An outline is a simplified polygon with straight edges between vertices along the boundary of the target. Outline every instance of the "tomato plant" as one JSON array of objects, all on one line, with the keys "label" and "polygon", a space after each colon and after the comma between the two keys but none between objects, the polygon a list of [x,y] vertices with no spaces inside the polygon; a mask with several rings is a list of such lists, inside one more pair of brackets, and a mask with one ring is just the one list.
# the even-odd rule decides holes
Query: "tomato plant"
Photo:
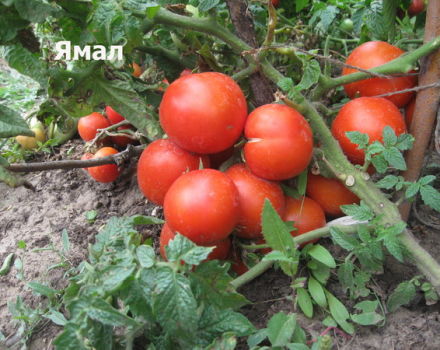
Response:
[{"label": "tomato plant", "polygon": [[80,118],[78,122],[78,132],[81,138],[85,141],[90,141],[94,139],[97,133],[97,130],[106,128],[110,126],[110,122],[101,114],[96,112],[94,112],[89,115]]},{"label": "tomato plant", "polygon": [[114,110],[112,107],[108,106],[105,107],[105,112],[107,117],[110,122],[111,125],[116,124],[125,120],[125,118]]},{"label": "tomato plant", "polygon": [[260,177],[271,180],[282,180],[290,178],[300,174],[308,165],[312,157],[313,145],[312,131],[309,125],[302,115],[294,109],[285,105],[277,104],[269,104],[256,108],[248,117],[245,128],[245,136],[248,140],[244,147],[244,155],[246,163],[252,172]]},{"label": "tomato plant", "polygon": [[162,205],[166,194],[168,190],[174,181],[183,174],[189,171],[199,169],[202,162],[205,167],[209,167],[209,158],[196,155],[184,150],[168,139],[161,139],[155,141],[148,145],[142,153],[137,166],[137,179],[139,187],[146,198],[157,204]]},{"label": "tomato plant", "polygon": [[213,169],[203,169],[191,171],[179,177],[171,186],[166,194],[164,201],[164,215],[167,222],[171,229],[185,236],[197,244],[205,245],[220,241],[226,238],[232,231],[238,222],[239,218],[239,197],[237,189],[231,179],[225,174]]},{"label": "tomato plant", "polygon": [[[354,49],[352,53],[347,57],[346,64],[365,69],[370,69],[384,64],[404,54],[404,51],[388,43],[380,41],[371,41],[363,44]],[[412,76],[404,76],[387,79],[388,78],[371,78],[351,83],[343,86],[349,98],[354,98],[358,96],[375,96],[407,89],[414,87],[417,81],[416,77]],[[412,92],[406,92],[385,97],[394,103],[398,107],[402,107],[409,102],[414,93]],[[344,67],[342,75],[346,75],[356,72],[355,68]]]},{"label": "tomato plant", "polygon": [[[292,221],[294,226],[295,230],[291,231],[291,235],[295,237],[316,229],[323,227],[326,223],[325,215],[323,210],[319,204],[310,198],[304,197],[297,199],[290,197],[286,197],[286,209],[283,218],[286,221]],[[307,245],[309,243],[317,242],[315,240],[301,244],[301,246]]]},{"label": "tomato plant", "polygon": [[229,77],[220,73],[209,72],[186,75],[176,80],[167,88],[160,105],[159,113],[161,125],[171,140],[183,148],[196,153],[214,153],[222,151],[232,146],[242,133],[247,114],[247,104],[241,88]]},{"label": "tomato plant", "polygon": [[262,237],[261,229],[261,215],[265,199],[269,200],[280,216],[284,214],[285,204],[285,200],[283,192],[279,184],[277,183],[262,179],[256,176],[243,164],[236,164],[229,168],[225,173],[234,182],[239,194],[240,210],[238,225],[235,232],[238,237],[252,239]]},{"label": "tomato plant", "polygon": [[307,187],[306,192],[307,196],[319,204],[326,214],[333,216],[341,216],[343,213],[339,206],[350,204],[359,203],[359,198],[345,187],[339,180],[318,175],[309,174],[307,180]]},{"label": "tomato plant", "polygon": [[[88,169],[90,176],[99,182],[106,183],[115,181],[119,175],[119,170],[116,164],[107,164],[103,165],[90,167]],[[94,154],[93,159],[101,158],[118,153],[118,151],[111,147],[103,147]]]},{"label": "tomato plant", "polygon": [[[213,242],[207,246],[213,246],[215,247],[212,251],[208,256],[207,260],[224,260],[228,257],[231,245],[231,240],[228,236],[227,238],[223,240],[218,242]],[[168,244],[170,240],[174,239],[175,234],[169,227],[165,222],[162,228],[159,239],[160,251],[162,258],[166,260],[166,250],[165,248]]]},{"label": "tomato plant", "polygon": [[350,161],[358,164],[362,164],[364,160],[364,150],[359,149],[356,144],[352,143],[346,135],[347,131],[358,131],[368,135],[370,143],[382,140],[382,133],[385,126],[390,126],[398,136],[399,135],[406,132],[406,128],[404,118],[396,106],[388,100],[383,98],[371,97],[361,97],[350,101],[343,106],[334,120],[332,124],[332,134],[339,142],[342,149]]}]

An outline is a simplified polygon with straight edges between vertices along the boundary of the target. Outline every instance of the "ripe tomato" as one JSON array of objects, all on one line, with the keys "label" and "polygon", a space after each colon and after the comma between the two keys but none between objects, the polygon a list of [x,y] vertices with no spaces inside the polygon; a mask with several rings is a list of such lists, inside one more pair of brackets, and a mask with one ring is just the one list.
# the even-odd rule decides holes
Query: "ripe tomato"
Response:
[{"label": "ripe tomato", "polygon": [[415,98],[410,101],[410,102],[405,108],[405,120],[407,128],[408,129],[410,129],[412,123],[414,111],[415,109]]},{"label": "ripe tomato", "polygon": [[339,180],[325,177],[318,175],[309,174],[308,176],[306,194],[320,205],[326,214],[333,216],[340,216],[343,214],[339,206],[348,204],[359,203],[359,198],[345,187]]},{"label": "ripe tomato", "polygon": [[262,179],[253,174],[244,164],[236,164],[228,169],[225,173],[232,179],[239,193],[240,209],[240,213],[238,225],[236,229],[236,235],[243,238],[252,239],[262,237],[261,218],[261,214],[263,209],[265,198],[269,199],[272,205],[281,217],[284,213],[285,205],[285,200],[283,192],[279,184]]},{"label": "ripe tomato", "polygon": [[197,244],[205,245],[225,239],[231,232],[238,222],[239,216],[239,197],[238,192],[234,184],[230,178],[222,172],[211,169],[203,169],[191,171],[179,177],[170,187],[165,197],[164,204],[164,215],[167,222],[171,229],[182,234]]},{"label": "ripe tomato", "polygon": [[[124,148],[129,144],[132,144],[136,141],[135,140],[129,137],[125,136],[111,136],[111,138],[112,142],[119,146],[119,147]],[[121,126],[117,128],[118,131],[131,130],[132,128],[128,126]]]},{"label": "ripe tomato", "polygon": [[[347,64],[366,69],[370,69],[384,64],[402,55],[404,51],[385,42],[379,41],[371,41],[363,44],[356,48],[349,56],[346,61]],[[398,91],[414,87],[418,78],[412,76],[406,77],[397,77],[389,79],[383,78],[372,78],[366,79],[345,85],[344,88],[348,96],[351,98],[358,96],[376,96],[382,94]],[[414,92],[408,92],[385,97],[389,100],[393,102],[396,106],[401,107],[408,103]],[[344,67],[342,74],[345,75],[358,71],[351,68]]]},{"label": "ripe tomato", "polygon": [[[324,211],[317,202],[307,197],[296,199],[287,196],[286,201],[286,210],[283,219],[286,221],[293,221],[296,230],[291,231],[291,235],[295,237],[308,232],[325,226],[326,222]],[[300,245],[302,247],[309,243],[315,242],[318,240],[312,240],[314,241],[306,242]]]},{"label": "ripe tomato", "polygon": [[[92,153],[88,152],[87,152],[83,154],[81,158],[81,160],[88,160],[93,158],[95,156]],[[89,168],[84,168],[82,169],[88,172]]]},{"label": "ripe tomato", "polygon": [[159,205],[163,205],[164,198],[168,190],[175,180],[183,174],[189,171],[199,169],[201,159],[205,167],[209,167],[209,159],[191,153],[182,149],[174,143],[167,139],[161,139],[155,141],[148,145],[142,153],[139,159],[137,169],[137,177],[139,188],[147,199]]},{"label": "ripe tomato", "polygon": [[134,77],[140,77],[140,76],[142,73],[142,69],[139,64],[138,64],[134,62],[132,64],[133,71],[132,74]]},{"label": "ripe tomato", "polygon": [[231,147],[241,135],[247,115],[247,104],[243,93],[238,85],[229,77],[223,74],[214,72],[206,72],[187,75],[177,79],[166,90],[160,105],[159,112],[161,125],[171,140],[186,150],[202,154],[216,153]]},{"label": "ripe tomato", "polygon": [[[231,244],[231,240],[228,236],[227,238],[221,241],[212,243],[206,246],[215,246],[214,250],[208,255],[207,260],[224,260],[228,257]],[[167,260],[165,247],[167,246],[169,241],[175,237],[175,233],[171,230],[167,224],[165,223],[162,228],[160,235],[160,253],[163,259]]]},{"label": "ripe tomato", "polygon": [[20,144],[23,149],[30,150],[36,149],[38,147],[38,143],[36,142],[40,142],[44,143],[46,140],[46,135],[43,124],[39,123],[32,127],[31,128],[35,135],[34,137],[30,136],[26,136],[22,135],[16,136],[16,141]]},{"label": "ripe tomato", "polygon": [[278,7],[279,3],[280,0],[271,0],[272,4],[274,7]]},{"label": "ripe tomato", "polygon": [[426,6],[426,1],[424,0],[412,0],[408,8],[408,13],[410,17],[416,16],[417,15],[425,10]]},{"label": "ripe tomato", "polygon": [[107,117],[110,122],[111,126],[112,125],[116,124],[125,120],[125,118],[120,114],[115,111],[112,107],[108,106],[105,107],[105,112]]},{"label": "ripe tomato", "polygon": [[[96,181],[106,183],[113,182],[119,176],[119,172],[118,168],[116,164],[104,164],[106,165],[94,166],[88,168],[89,173]],[[111,147],[103,147],[97,151],[93,157],[93,159],[102,158],[114,154],[118,153],[118,151]]]},{"label": "ripe tomato", "polygon": [[110,122],[101,114],[96,112],[94,112],[89,115],[80,118],[78,122],[78,132],[81,138],[85,141],[89,141],[94,139],[97,133],[97,130],[106,128],[110,126]]},{"label": "ripe tomato", "polygon": [[362,97],[350,101],[343,106],[334,120],[332,124],[332,134],[339,142],[342,149],[350,161],[359,164],[363,164],[364,160],[364,151],[357,148],[357,145],[351,142],[345,134],[347,131],[358,131],[362,133],[368,134],[370,142],[378,141],[382,141],[382,133],[385,126],[390,126],[398,136],[399,135],[406,132],[405,122],[403,116],[395,105],[389,101],[383,98],[369,97]]},{"label": "ripe tomato", "polygon": [[313,140],[311,128],[308,123],[301,114],[294,109],[285,105],[277,104],[268,104],[256,108],[248,117],[245,128],[245,135],[248,140],[244,147],[244,156],[247,164],[252,172],[260,177],[271,180],[284,180],[295,176],[301,173],[307,166],[311,160],[313,148]]}]

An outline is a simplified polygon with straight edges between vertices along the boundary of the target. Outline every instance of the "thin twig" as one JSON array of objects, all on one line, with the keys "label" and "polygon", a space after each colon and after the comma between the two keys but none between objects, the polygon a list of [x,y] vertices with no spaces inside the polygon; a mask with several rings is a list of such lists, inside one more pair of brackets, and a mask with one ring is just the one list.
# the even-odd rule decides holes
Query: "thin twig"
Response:
[{"label": "thin twig", "polygon": [[106,128],[101,129],[97,129],[97,132],[95,137],[90,141],[86,147],[88,149],[92,147],[92,146],[96,144],[96,142],[106,134],[106,132],[116,129],[121,126],[127,125],[131,124],[126,120],[122,120],[121,122],[114,124],[113,124]]}]

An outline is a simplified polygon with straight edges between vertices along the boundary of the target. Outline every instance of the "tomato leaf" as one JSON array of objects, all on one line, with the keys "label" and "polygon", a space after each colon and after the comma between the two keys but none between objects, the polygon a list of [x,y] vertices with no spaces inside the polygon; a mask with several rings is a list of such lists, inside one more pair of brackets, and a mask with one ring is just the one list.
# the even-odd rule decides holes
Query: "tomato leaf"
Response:
[{"label": "tomato leaf", "polygon": [[420,188],[420,191],[421,197],[424,203],[433,209],[439,212],[440,212],[440,194],[435,188],[430,185],[425,185]]},{"label": "tomato leaf", "polygon": [[267,335],[271,343],[272,347],[281,347],[285,346],[289,342],[292,337],[294,330],[296,326],[296,319],[295,314],[291,314],[287,315],[283,312],[279,312],[272,316],[267,325]]},{"label": "tomato leaf", "polygon": [[200,0],[199,3],[198,9],[203,12],[207,12],[218,5],[220,1],[218,0]]},{"label": "tomato leaf", "polygon": [[401,152],[395,147],[392,147],[385,149],[382,154],[384,158],[388,163],[391,166],[399,170],[405,170],[407,169],[405,160]]},{"label": "tomato leaf", "polygon": [[309,277],[308,282],[308,290],[311,296],[316,303],[320,306],[324,308],[328,307],[327,306],[327,302],[325,294],[324,289],[320,283],[315,279],[313,277]]},{"label": "tomato leaf", "polygon": [[330,227],[330,231],[331,237],[333,241],[344,249],[348,251],[350,251],[354,250],[356,246],[358,246],[360,242],[354,237],[349,235],[348,235],[341,230],[336,227]]},{"label": "tomato leaf", "polygon": [[386,176],[377,182],[376,184],[379,188],[390,189],[396,186],[396,185],[399,181],[400,180],[398,176],[392,175],[386,175]]},{"label": "tomato leaf", "polygon": [[4,138],[11,137],[19,135],[31,136],[35,136],[33,131],[30,129],[25,121],[18,113],[7,107],[3,105],[0,105],[0,138]]},{"label": "tomato leaf", "polygon": [[357,145],[359,149],[366,149],[368,145],[369,141],[369,137],[368,134],[365,134],[358,131],[349,131],[345,133],[351,142]]},{"label": "tomato leaf", "polygon": [[342,204],[341,209],[346,215],[351,216],[356,220],[363,221],[369,221],[373,219],[374,215],[373,211],[366,205],[364,201],[361,200],[360,204],[343,205]]},{"label": "tomato leaf", "polygon": [[214,248],[215,247],[202,247],[198,246],[184,236],[179,234],[175,234],[177,235],[171,240],[169,242],[165,249],[166,249],[166,255],[169,261],[174,262],[180,262],[182,260],[191,265],[197,265],[207,258]]},{"label": "tomato leaf", "polygon": [[387,308],[389,312],[393,312],[401,306],[408,304],[416,295],[416,289],[414,285],[411,281],[406,281],[401,283],[400,283],[388,298],[387,303]]},{"label": "tomato leaf", "polygon": [[330,268],[334,268],[336,267],[336,263],[333,257],[329,251],[321,245],[317,244],[318,245],[314,245],[311,249],[309,249],[307,253],[313,258],[318,261],[327,266]]},{"label": "tomato leaf", "polygon": [[150,268],[154,265],[156,258],[156,256],[154,250],[151,246],[143,245],[137,247],[136,252],[137,257],[139,262],[142,267],[146,268]]},{"label": "tomato leaf", "polygon": [[346,321],[350,318],[350,316],[345,306],[332,294],[326,290],[325,291],[326,295],[329,306],[330,312],[334,319],[343,330],[350,334],[354,334],[354,329],[352,325]]},{"label": "tomato leaf", "polygon": [[354,268],[355,268],[353,263],[349,260],[344,262],[344,263],[340,265],[337,272],[339,281],[344,291],[345,292],[354,288],[354,278],[353,274]]},{"label": "tomato leaf", "polygon": [[395,145],[397,142],[397,137],[394,131],[389,125],[385,126],[382,133],[383,135],[383,142],[385,146],[386,147],[395,146]]},{"label": "tomato leaf", "polygon": [[68,350],[85,350],[90,347],[84,344],[84,338],[81,337],[78,332],[78,325],[71,323],[67,323],[64,327],[62,333],[58,335],[54,341],[54,345],[58,348]]},{"label": "tomato leaf", "polygon": [[296,301],[302,311],[306,317],[311,318],[313,317],[313,307],[312,300],[309,294],[306,289],[302,288],[296,288],[296,293],[297,293],[296,297]]},{"label": "tomato leaf", "polygon": [[30,282],[27,284],[29,288],[31,288],[33,292],[46,297],[51,298],[55,297],[59,292],[59,291],[49,287],[43,284],[36,282]]},{"label": "tomato leaf", "polygon": [[321,74],[321,71],[319,63],[315,60],[307,61],[303,60],[303,65],[306,65],[303,69],[303,74],[301,80],[298,85],[294,86],[297,91],[301,91],[307,89],[308,89],[312,86],[317,83]]}]

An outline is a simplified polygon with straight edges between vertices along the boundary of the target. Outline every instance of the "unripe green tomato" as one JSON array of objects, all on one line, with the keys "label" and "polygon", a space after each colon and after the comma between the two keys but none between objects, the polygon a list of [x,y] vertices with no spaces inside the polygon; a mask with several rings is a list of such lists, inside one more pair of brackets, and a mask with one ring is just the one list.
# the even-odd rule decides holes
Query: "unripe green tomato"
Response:
[{"label": "unripe green tomato", "polygon": [[24,136],[22,135],[16,136],[16,140],[24,149],[31,150],[36,149],[38,146],[37,142],[45,142],[46,138],[46,136],[43,125],[40,123],[30,129],[35,133],[35,137],[29,136]]},{"label": "unripe green tomato", "polygon": [[340,29],[347,32],[351,32],[353,30],[354,26],[353,21],[350,19],[347,18],[343,20],[340,25]]}]

